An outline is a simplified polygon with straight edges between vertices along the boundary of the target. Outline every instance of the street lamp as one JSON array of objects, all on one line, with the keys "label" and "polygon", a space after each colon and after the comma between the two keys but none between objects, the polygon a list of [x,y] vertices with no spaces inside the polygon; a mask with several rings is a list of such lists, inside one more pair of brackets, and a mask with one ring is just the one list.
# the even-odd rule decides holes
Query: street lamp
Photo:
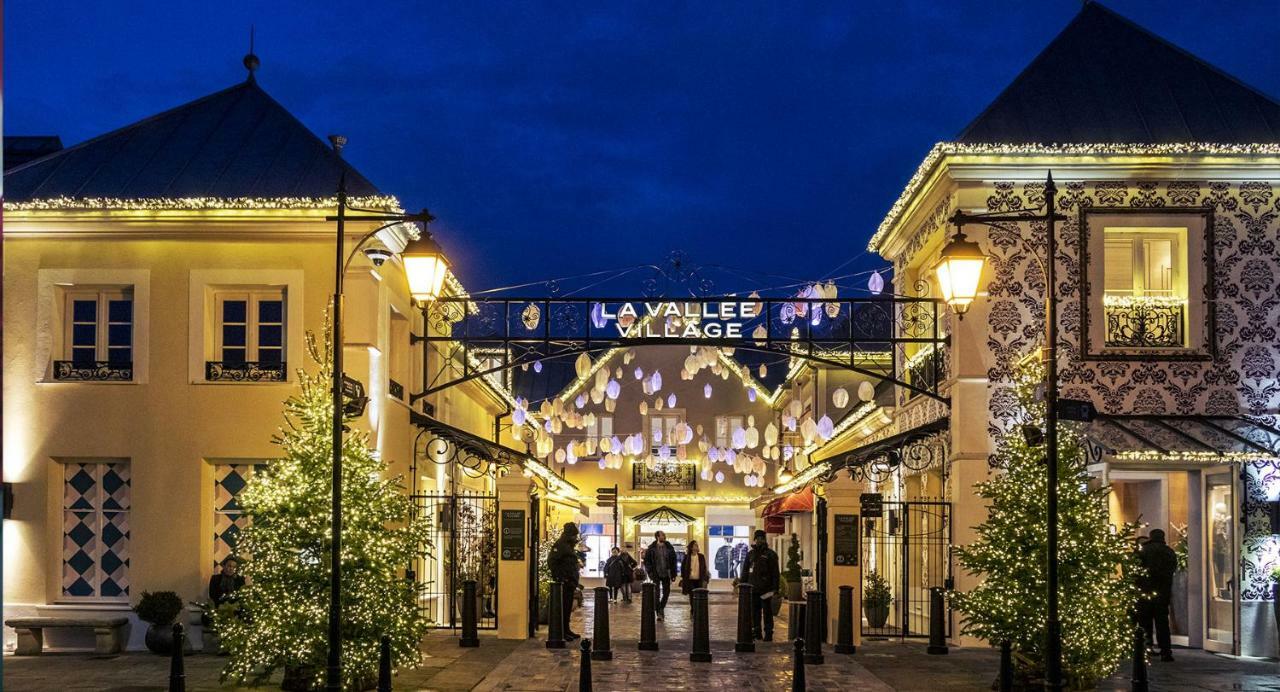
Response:
[{"label": "street lamp", "polygon": [[963,228],[966,223],[976,223],[993,227],[1003,223],[1046,222],[1045,260],[1019,233],[1015,235],[1042,267],[1046,281],[1044,356],[1045,372],[1047,499],[1047,687],[1052,690],[1063,689],[1061,631],[1059,615],[1058,532],[1058,383],[1056,350],[1058,338],[1055,260],[1057,251],[1056,222],[1064,218],[1056,212],[1056,187],[1050,171],[1045,182],[1043,213],[994,213],[970,214],[957,210],[949,221],[956,226],[956,234],[943,250],[935,269],[944,298],[961,319],[975,297],[985,257],[978,245],[966,239]]},{"label": "street lamp", "polygon": [[[439,295],[449,265],[438,245],[432,240],[426,226],[435,218],[425,209],[418,213],[394,213],[348,206],[344,173],[337,194],[338,207],[336,216],[327,216],[326,221],[336,222],[335,289],[332,306],[332,477],[330,595],[328,618],[328,656],[326,676],[326,691],[340,692],[342,688],[341,659],[341,571],[342,491],[341,484],[343,428],[343,280],[348,266],[358,251],[379,232],[391,226],[403,223],[418,223],[421,227],[418,239],[409,243],[401,253],[405,273],[413,300],[434,300]],[[349,252],[345,252],[345,223],[350,222],[383,222],[381,226],[365,234]],[[388,250],[377,246],[366,249],[365,254],[376,266],[380,266],[394,255]]]}]

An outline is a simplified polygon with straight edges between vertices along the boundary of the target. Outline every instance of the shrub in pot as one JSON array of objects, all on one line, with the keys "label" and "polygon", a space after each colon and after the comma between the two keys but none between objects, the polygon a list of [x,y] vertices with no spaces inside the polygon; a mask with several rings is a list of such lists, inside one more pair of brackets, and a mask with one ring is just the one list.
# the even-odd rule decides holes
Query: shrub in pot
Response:
[{"label": "shrub in pot", "polygon": [[803,600],[802,565],[801,567],[802,554],[798,537],[796,533],[792,533],[787,551],[787,560],[783,575],[785,586],[784,594],[787,599],[793,601]]},{"label": "shrub in pot", "polygon": [[870,570],[866,575],[864,586],[863,599],[864,614],[871,628],[882,628],[887,621],[889,613],[889,607],[892,601],[892,596],[887,582],[877,570]]},{"label": "shrub in pot", "polygon": [[145,635],[145,643],[148,649],[154,653],[166,655],[171,654],[173,643],[172,626],[184,608],[183,600],[173,591],[158,591],[156,592],[143,592],[138,603],[134,605],[133,610],[143,622],[150,623]]}]

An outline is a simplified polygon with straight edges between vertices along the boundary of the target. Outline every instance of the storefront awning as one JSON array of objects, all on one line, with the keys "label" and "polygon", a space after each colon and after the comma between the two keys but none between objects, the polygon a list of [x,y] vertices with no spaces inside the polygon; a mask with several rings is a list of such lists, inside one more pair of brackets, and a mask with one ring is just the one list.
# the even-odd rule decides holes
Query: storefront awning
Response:
[{"label": "storefront awning", "polygon": [[1090,458],[1095,462],[1109,456],[1112,460],[1196,463],[1221,463],[1280,458],[1280,430],[1267,423],[1240,416],[1178,415],[1133,415],[1100,415],[1084,427]]},{"label": "storefront awning", "polygon": [[420,441],[415,444],[415,455],[439,464],[456,463],[467,473],[475,477],[488,473],[495,467],[506,470],[523,469],[543,482],[547,489],[585,512],[586,508],[575,499],[579,488],[561,477],[532,455],[500,444],[434,419],[415,411],[411,411],[410,422],[421,429]]},{"label": "storefront awning", "polygon": [[812,486],[806,486],[805,488],[785,496],[773,500],[763,509],[762,517],[767,518],[773,516],[783,516],[796,513],[813,511],[815,500]]},{"label": "storefront awning", "polygon": [[639,523],[663,525],[683,525],[695,522],[696,518],[664,505],[640,514],[630,518],[634,522]]}]

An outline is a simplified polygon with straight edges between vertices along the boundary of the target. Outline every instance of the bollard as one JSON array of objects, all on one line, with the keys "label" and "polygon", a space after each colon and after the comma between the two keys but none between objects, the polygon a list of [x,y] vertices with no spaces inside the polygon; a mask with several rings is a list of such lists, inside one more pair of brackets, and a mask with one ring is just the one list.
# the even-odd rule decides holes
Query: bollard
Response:
[{"label": "bollard", "polygon": [[841,585],[839,589],[838,617],[837,630],[837,640],[833,650],[838,654],[856,654],[856,647],[853,642],[853,587],[848,585]]},{"label": "bollard", "polygon": [[1139,627],[1135,631],[1133,647],[1131,687],[1132,692],[1147,692],[1149,688],[1146,659],[1145,632],[1143,628]]},{"label": "bollard", "polygon": [[476,581],[468,579],[462,582],[462,619],[461,636],[459,640],[459,647],[475,648],[479,646],[477,627],[477,612]]},{"label": "bollard", "polygon": [[752,626],[752,614],[751,610],[752,588],[750,584],[740,583],[737,588],[738,594],[737,625],[737,639],[735,646],[735,652],[755,652],[755,647]]},{"label": "bollard", "polygon": [[579,692],[592,692],[592,685],[591,660],[593,657],[591,640],[587,638],[583,638],[581,642],[581,657],[579,683]]},{"label": "bollard", "polygon": [[1013,686],[1013,673],[1012,664],[1011,643],[1007,640],[1001,642],[999,681],[999,692],[1012,692]]},{"label": "bollard", "polygon": [[691,616],[693,628],[692,637],[692,646],[689,658],[691,662],[712,662],[712,656],[710,652],[709,633],[708,590],[704,588],[696,588],[691,595]]},{"label": "bollard", "polygon": [[794,602],[788,601],[788,636],[792,639],[800,639],[804,637],[804,631],[806,620],[806,606],[803,600]]},{"label": "bollard", "polygon": [[945,619],[945,607],[943,589],[939,587],[931,587],[930,592],[930,621],[929,644],[926,652],[931,655],[942,655],[949,654],[945,639],[946,624]]},{"label": "bollard", "polygon": [[549,649],[561,649],[566,648],[563,629],[564,622],[562,592],[563,585],[559,580],[551,582],[548,609],[548,636],[545,646]]},{"label": "bollard", "polygon": [[642,586],[640,633],[640,639],[637,646],[639,650],[654,651],[660,649],[656,640],[655,585],[651,582],[646,582]]},{"label": "bollard", "polygon": [[793,676],[791,688],[792,692],[805,692],[806,688],[804,650],[805,644],[804,638],[798,637],[794,640],[793,665]]},{"label": "bollard", "polygon": [[172,647],[169,692],[185,692],[185,676],[184,661],[185,637],[183,627],[180,623],[174,623],[172,627]]},{"label": "bollard", "polygon": [[805,633],[805,646],[804,663],[818,665],[824,664],[824,658],[821,650],[823,625],[822,620],[825,610],[823,603],[825,596],[821,591],[811,591],[807,594]]},{"label": "bollard", "polygon": [[593,633],[594,645],[591,655],[592,660],[612,660],[612,653],[610,641],[610,631],[608,607],[609,593],[608,587],[600,586],[594,588],[595,604],[594,624]]},{"label": "bollard", "polygon": [[392,685],[391,681],[392,673],[391,656],[390,637],[383,635],[380,641],[380,649],[379,668],[377,688],[377,692],[392,692]]}]

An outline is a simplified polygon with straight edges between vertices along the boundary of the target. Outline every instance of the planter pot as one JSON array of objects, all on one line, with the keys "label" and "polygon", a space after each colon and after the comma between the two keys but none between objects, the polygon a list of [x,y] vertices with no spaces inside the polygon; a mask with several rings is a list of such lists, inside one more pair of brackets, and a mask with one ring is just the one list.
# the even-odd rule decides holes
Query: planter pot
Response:
[{"label": "planter pot", "polygon": [[883,605],[872,605],[864,603],[864,611],[870,628],[876,629],[883,628],[887,621],[889,614],[889,607],[887,604]]},{"label": "planter pot", "polygon": [[[146,630],[144,639],[147,649],[154,653],[166,656],[172,654],[173,640],[172,623],[162,625],[150,624]],[[189,651],[190,645],[188,637],[184,648]]]},{"label": "planter pot", "polygon": [[792,581],[788,580],[786,583],[786,590],[785,595],[787,600],[796,601],[804,600],[803,584],[800,580]]}]

